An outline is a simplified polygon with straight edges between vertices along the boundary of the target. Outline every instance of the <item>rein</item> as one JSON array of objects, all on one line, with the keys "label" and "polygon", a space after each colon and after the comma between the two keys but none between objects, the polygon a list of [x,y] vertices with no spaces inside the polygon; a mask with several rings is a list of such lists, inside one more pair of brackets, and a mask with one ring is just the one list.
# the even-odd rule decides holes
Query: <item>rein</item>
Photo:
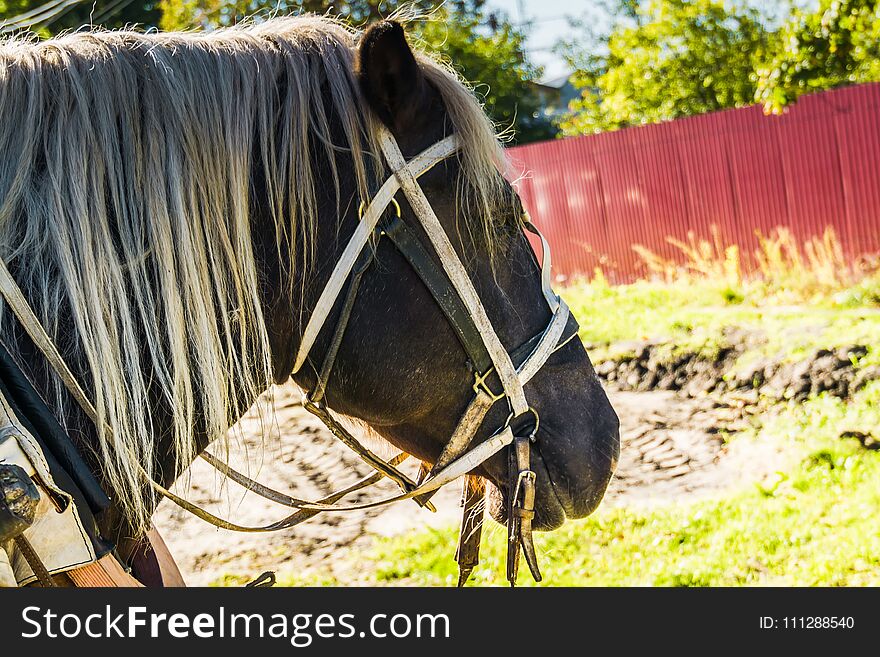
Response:
[{"label": "rein", "polygon": [[[335,267],[309,319],[296,357],[293,374],[300,370],[348,281],[340,316],[313,390],[305,392],[303,406],[325,423],[332,433],[377,471],[373,474],[316,502],[294,498],[257,483],[206,452],[200,456],[219,471],[260,496],[297,510],[279,521],[256,527],[244,526],[222,519],[174,494],[156,482],[141,468],[141,473],[153,491],[216,527],[243,532],[269,532],[293,527],[321,512],[369,509],[408,499],[431,509],[430,497],[442,486],[465,475],[462,531],[456,556],[460,570],[459,585],[463,585],[478,561],[481,520],[476,516],[486,487],[483,480],[467,473],[509,446],[508,546],[507,579],[515,585],[521,551],[536,582],[541,580],[532,538],[535,497],[535,474],[530,467],[530,444],[536,441],[541,419],[528,403],[524,387],[554,353],[577,335],[560,341],[569,317],[569,308],[550,288],[550,251],[545,239],[526,217],[523,227],[540,238],[544,255],[541,267],[542,291],[552,315],[546,329],[509,354],[498,338],[470,278],[418,182],[419,177],[460,149],[457,135],[446,137],[407,162],[391,132],[379,125],[380,146],[393,174],[385,181],[362,213],[359,223]],[[372,236],[389,238],[423,281],[457,335],[475,373],[473,397],[432,469],[417,483],[396,467],[408,457],[403,452],[387,462],[368,450],[337,421],[324,404],[324,395],[353,307],[361,279],[375,257],[367,242]],[[23,295],[4,262],[0,258],[0,292],[28,335],[87,415],[99,426],[97,411]],[[393,479],[402,492],[370,503],[343,503],[339,500],[384,478]],[[470,446],[491,407],[505,399],[511,411],[506,422],[485,441]],[[440,262],[439,268],[414,231],[402,219],[394,195],[402,189]],[[515,435],[511,423],[530,413],[534,418],[534,428],[528,436]],[[486,381],[494,372],[503,389],[496,394]],[[396,217],[381,222],[390,204],[396,207]]]}]

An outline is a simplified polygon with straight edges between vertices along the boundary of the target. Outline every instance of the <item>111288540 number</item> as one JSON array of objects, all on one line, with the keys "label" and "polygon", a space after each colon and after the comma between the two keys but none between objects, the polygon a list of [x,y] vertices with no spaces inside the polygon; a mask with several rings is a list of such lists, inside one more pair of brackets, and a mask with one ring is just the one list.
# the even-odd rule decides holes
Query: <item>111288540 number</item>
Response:
[{"label": "111288540 number", "polygon": [[780,626],[785,629],[852,629],[854,626],[854,618],[851,616],[832,617],[824,616],[790,616],[792,617],[782,617]]}]

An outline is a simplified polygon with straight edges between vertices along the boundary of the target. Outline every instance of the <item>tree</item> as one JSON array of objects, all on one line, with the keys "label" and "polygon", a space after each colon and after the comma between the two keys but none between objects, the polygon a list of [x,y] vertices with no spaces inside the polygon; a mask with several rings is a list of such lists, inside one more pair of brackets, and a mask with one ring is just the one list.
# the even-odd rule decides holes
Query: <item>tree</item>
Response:
[{"label": "tree", "polygon": [[757,79],[756,100],[761,101],[768,112],[778,112],[804,94],[852,83],[880,81],[880,0],[820,0],[818,9],[811,13],[796,9],[791,18],[781,28],[776,51],[767,62],[757,67],[756,75]]},{"label": "tree", "polygon": [[571,114],[559,124],[565,135],[584,134],[671,119],[725,108],[742,106],[754,102],[756,88],[752,73],[770,46],[772,33],[765,28],[760,14],[748,6],[726,7],[723,0],[651,0],[641,3],[625,2],[629,15],[617,23],[607,40],[607,51],[603,54],[581,57],[574,81],[582,96],[572,103]]},{"label": "tree", "polygon": [[448,15],[449,20],[431,20],[413,25],[413,32],[427,50],[438,54],[452,64],[466,80],[473,84],[478,96],[483,99],[487,113],[502,130],[508,130],[514,141],[522,143],[551,138],[556,135],[556,128],[539,111],[539,99],[529,82],[539,76],[540,70],[529,62],[524,47],[525,35],[502,18],[495,17],[493,30],[485,29],[481,14],[463,15]]},{"label": "tree", "polygon": [[[233,24],[242,18],[262,12],[284,14],[306,12],[322,14],[329,11],[344,18],[353,24],[360,25],[387,17],[400,8],[409,7],[416,11],[429,12],[438,4],[437,0],[161,0],[163,12],[161,27],[166,30],[184,29],[197,26],[208,27]],[[473,15],[479,12],[486,0],[451,0],[448,4],[453,11],[463,15]]]},{"label": "tree", "polygon": [[144,28],[157,27],[161,16],[159,5],[160,0],[104,0],[100,2],[93,2],[86,0],[70,4],[48,0],[0,0],[0,23],[44,7],[46,11],[35,13],[33,18],[27,21],[28,25],[22,25],[45,37],[67,30],[75,29],[88,24],[101,25],[110,28],[138,25]]}]

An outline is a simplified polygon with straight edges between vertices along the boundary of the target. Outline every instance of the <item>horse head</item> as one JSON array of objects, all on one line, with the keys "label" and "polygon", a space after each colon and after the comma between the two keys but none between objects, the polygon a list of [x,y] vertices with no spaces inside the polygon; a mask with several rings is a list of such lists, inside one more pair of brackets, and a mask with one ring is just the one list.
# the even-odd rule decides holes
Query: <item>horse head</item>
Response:
[{"label": "horse head", "polygon": [[[362,420],[396,446],[430,463],[436,462],[474,394],[475,371],[455,331],[413,265],[388,240],[377,243],[374,266],[366,272],[327,385],[326,400],[332,409]],[[498,170],[480,170],[481,181],[467,176],[468,143],[456,157],[447,158],[419,178],[419,184],[453,244],[506,351],[512,352],[545,329],[552,316],[543,294],[540,267],[524,231],[523,210],[517,196]],[[581,518],[596,509],[614,470],[618,454],[618,421],[579,339],[570,339],[555,351],[525,388],[531,412],[514,421],[518,431],[531,431],[525,424],[540,422],[531,449],[537,485],[535,527],[541,529],[557,528],[567,518]],[[400,24],[384,21],[369,28],[360,39],[354,63],[356,78],[371,115],[389,129],[407,160],[456,131],[462,122],[461,109],[447,105],[467,102],[463,93],[442,89],[447,80],[410,49]],[[493,484],[490,511],[497,521],[506,522],[506,500],[512,493],[505,454],[496,454],[476,470]],[[314,387],[322,359],[333,333],[324,329],[309,362],[294,378],[305,390]],[[486,415],[472,440],[476,445],[503,427],[511,414],[508,404],[500,400]],[[430,243],[408,199],[398,193],[402,221],[416,229],[420,241]],[[329,271],[339,251],[325,248],[317,271]],[[564,334],[569,339],[577,334],[577,322],[569,317]],[[490,391],[502,389],[496,374],[486,379]],[[485,185],[490,195],[476,193],[468,185]],[[488,140],[484,126],[480,126],[471,133]],[[320,290],[326,278],[319,277],[313,291]],[[316,302],[314,292],[306,305]]]}]

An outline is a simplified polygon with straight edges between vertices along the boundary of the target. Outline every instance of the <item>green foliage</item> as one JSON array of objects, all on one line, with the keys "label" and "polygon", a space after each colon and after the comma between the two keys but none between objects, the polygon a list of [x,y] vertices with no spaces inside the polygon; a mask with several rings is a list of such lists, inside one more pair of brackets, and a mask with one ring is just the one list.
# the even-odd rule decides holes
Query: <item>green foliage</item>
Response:
[{"label": "green foliage", "polygon": [[721,0],[652,0],[639,4],[633,13],[635,20],[621,21],[608,38],[606,55],[597,57],[586,57],[581,60],[582,68],[575,74],[574,82],[583,95],[571,105],[572,114],[560,123],[565,135],[583,134],[660,121],[752,103],[755,95],[755,85],[751,76],[757,62],[766,52],[771,40],[758,12],[748,7],[729,7]]},{"label": "green foliage", "polygon": [[759,10],[738,0],[616,0],[617,21],[609,34],[599,36],[600,46],[571,51],[568,59],[578,69],[573,79],[582,96],[571,104],[571,113],[559,124],[565,135],[583,134],[660,121],[760,102],[767,112],[778,112],[804,94],[854,83],[880,81],[880,0],[820,0],[816,3],[776,3],[775,10],[788,9],[785,16],[765,5]]},{"label": "green foliage", "polygon": [[722,297],[725,303],[731,305],[739,304],[743,303],[745,299],[741,291],[729,286],[721,290]]},{"label": "green foliage", "polygon": [[[233,24],[245,17],[260,13],[281,15],[308,12],[322,14],[329,11],[346,19],[357,25],[378,20],[405,6],[417,11],[430,11],[437,3],[432,0],[161,0],[163,15],[161,23],[162,30],[179,30],[200,26],[205,28]],[[448,4],[463,14],[471,14],[478,11],[486,0],[456,0]]]},{"label": "green foliage", "polygon": [[779,46],[771,59],[757,68],[757,87],[756,100],[762,102],[767,111],[777,113],[801,95],[847,84],[880,80],[880,2],[876,0],[821,0],[817,11],[811,13],[795,10],[792,16],[780,30],[777,42]]},{"label": "green foliage", "polygon": [[7,19],[24,13],[42,4],[41,2],[34,2],[30,0],[0,0],[0,20]]},{"label": "green foliage", "polygon": [[871,306],[875,306],[880,307],[880,271],[872,276],[866,278],[856,285],[842,292],[835,296],[835,302],[844,307]]},{"label": "green foliage", "polygon": [[528,82],[539,76],[539,70],[528,61],[525,51],[525,34],[506,21],[495,21],[495,30],[482,29],[482,18],[478,15],[450,15],[441,10],[435,19],[414,24],[414,30],[427,50],[438,54],[451,63],[460,74],[473,85],[477,93],[484,101],[487,114],[503,129],[510,129],[515,141],[526,142],[555,137],[555,128],[538,113],[538,100]]}]

